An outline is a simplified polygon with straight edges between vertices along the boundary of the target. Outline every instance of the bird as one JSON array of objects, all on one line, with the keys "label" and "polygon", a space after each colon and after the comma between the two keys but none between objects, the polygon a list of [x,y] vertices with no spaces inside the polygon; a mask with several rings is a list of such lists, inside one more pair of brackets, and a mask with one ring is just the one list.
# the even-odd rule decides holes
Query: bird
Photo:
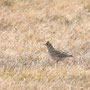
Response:
[{"label": "bird", "polygon": [[63,61],[65,58],[69,57],[73,57],[73,55],[70,55],[64,52],[59,51],[54,48],[52,44],[48,41],[47,40],[46,44],[43,45],[47,45],[46,46],[48,50],[49,56],[50,56],[52,60],[56,61],[58,64],[59,61]]}]

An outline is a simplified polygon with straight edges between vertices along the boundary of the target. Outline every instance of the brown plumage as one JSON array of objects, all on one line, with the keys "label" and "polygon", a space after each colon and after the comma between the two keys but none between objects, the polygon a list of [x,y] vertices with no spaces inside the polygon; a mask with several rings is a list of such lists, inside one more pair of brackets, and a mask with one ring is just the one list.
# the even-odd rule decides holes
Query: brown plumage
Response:
[{"label": "brown plumage", "polygon": [[65,58],[70,57],[74,57],[71,55],[69,55],[63,52],[62,52],[55,50],[55,49],[49,41],[45,44],[47,46],[48,52],[51,58],[56,61],[58,62],[59,61],[63,61]]}]

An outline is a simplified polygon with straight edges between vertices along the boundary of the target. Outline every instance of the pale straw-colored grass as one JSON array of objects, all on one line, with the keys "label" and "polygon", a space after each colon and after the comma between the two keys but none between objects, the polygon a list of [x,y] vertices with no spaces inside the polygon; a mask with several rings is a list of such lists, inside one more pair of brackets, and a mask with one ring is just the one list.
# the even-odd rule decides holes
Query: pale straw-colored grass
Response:
[{"label": "pale straw-colored grass", "polygon": [[[0,59],[0,90],[90,90],[90,37],[90,0],[37,0],[6,0],[1,0],[0,3]],[[53,44],[56,49],[64,51],[73,55],[75,57],[73,58],[69,58],[64,61],[57,64],[53,61],[52,61],[48,55],[46,47],[43,45],[48,41],[49,41]]]}]

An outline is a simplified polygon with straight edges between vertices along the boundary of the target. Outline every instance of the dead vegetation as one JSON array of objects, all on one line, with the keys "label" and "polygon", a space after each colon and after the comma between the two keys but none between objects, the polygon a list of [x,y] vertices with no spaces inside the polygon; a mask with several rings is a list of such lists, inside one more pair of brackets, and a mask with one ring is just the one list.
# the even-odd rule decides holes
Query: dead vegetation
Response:
[{"label": "dead vegetation", "polygon": [[[38,0],[0,0],[0,90],[32,90],[70,90],[68,89],[75,90],[89,90],[90,88],[90,56],[90,0],[74,0],[76,1],[70,0]],[[52,42],[56,49],[68,52],[75,56],[74,58],[69,60],[67,58],[65,62],[61,62],[58,64],[54,63],[49,57],[46,51],[46,47],[43,45],[48,41]]]}]

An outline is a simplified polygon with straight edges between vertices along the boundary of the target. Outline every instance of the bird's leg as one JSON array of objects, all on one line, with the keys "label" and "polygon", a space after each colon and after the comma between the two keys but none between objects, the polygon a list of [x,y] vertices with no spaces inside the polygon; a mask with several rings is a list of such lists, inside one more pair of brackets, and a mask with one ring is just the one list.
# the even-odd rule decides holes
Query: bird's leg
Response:
[{"label": "bird's leg", "polygon": [[58,63],[58,59],[56,62]]}]

